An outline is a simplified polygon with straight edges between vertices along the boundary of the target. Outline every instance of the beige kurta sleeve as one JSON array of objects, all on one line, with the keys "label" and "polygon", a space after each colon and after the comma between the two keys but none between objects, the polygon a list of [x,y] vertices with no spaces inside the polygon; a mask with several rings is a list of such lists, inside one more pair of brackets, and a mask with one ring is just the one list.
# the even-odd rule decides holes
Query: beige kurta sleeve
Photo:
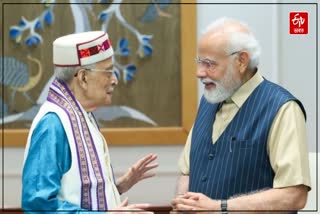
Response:
[{"label": "beige kurta sleeve", "polygon": [[189,171],[190,161],[189,157],[190,153],[191,143],[192,134],[193,126],[190,131],[184,148],[181,153],[179,161],[179,166],[181,173],[185,175],[189,175]]},{"label": "beige kurta sleeve", "polygon": [[303,113],[298,104],[294,101],[290,101],[281,107],[275,118],[270,130],[268,138],[268,151],[271,165],[275,173],[273,185],[274,188],[279,188],[303,184],[311,188],[310,175],[306,129],[306,124]]}]

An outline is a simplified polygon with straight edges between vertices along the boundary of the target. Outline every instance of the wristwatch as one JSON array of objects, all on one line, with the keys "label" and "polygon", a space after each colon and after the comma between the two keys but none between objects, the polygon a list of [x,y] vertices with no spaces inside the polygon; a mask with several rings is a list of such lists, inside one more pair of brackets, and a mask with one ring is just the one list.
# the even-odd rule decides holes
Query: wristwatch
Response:
[{"label": "wristwatch", "polygon": [[223,214],[227,214],[228,213],[227,206],[227,200],[223,199],[222,201],[221,199],[221,213]]}]

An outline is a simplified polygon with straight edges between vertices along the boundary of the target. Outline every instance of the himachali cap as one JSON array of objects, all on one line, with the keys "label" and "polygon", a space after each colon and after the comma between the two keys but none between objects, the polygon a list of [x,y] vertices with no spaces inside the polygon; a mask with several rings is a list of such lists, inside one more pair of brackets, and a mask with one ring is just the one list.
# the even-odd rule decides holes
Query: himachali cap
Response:
[{"label": "himachali cap", "polygon": [[53,62],[55,66],[67,67],[70,66],[80,66],[92,64],[104,60],[113,56],[113,50],[110,42],[108,38],[108,33],[101,31],[90,31],[92,32],[87,32],[72,34],[60,37],[56,39],[53,43]]}]

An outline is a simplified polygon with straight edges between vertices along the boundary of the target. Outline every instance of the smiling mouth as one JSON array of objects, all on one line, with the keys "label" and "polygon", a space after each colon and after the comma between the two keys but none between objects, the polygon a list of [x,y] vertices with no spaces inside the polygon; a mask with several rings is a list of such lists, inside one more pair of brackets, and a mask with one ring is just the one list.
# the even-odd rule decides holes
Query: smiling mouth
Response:
[{"label": "smiling mouth", "polygon": [[209,90],[216,87],[216,84],[212,82],[204,82],[203,84],[205,85],[205,89]]},{"label": "smiling mouth", "polygon": [[108,88],[106,92],[107,94],[112,95],[114,91],[114,88]]}]

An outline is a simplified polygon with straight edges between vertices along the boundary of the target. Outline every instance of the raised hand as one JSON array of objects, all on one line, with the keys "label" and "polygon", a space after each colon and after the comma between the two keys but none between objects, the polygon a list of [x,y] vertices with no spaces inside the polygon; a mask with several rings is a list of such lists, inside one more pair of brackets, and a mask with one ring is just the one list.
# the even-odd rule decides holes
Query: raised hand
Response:
[{"label": "raised hand", "polygon": [[127,191],[134,185],[140,181],[144,179],[149,178],[155,176],[155,173],[148,173],[150,170],[156,168],[158,165],[158,163],[152,163],[156,158],[157,160],[157,155],[153,154],[149,154],[139,160],[129,168],[127,172],[117,180],[117,186],[119,193],[123,193]]}]

